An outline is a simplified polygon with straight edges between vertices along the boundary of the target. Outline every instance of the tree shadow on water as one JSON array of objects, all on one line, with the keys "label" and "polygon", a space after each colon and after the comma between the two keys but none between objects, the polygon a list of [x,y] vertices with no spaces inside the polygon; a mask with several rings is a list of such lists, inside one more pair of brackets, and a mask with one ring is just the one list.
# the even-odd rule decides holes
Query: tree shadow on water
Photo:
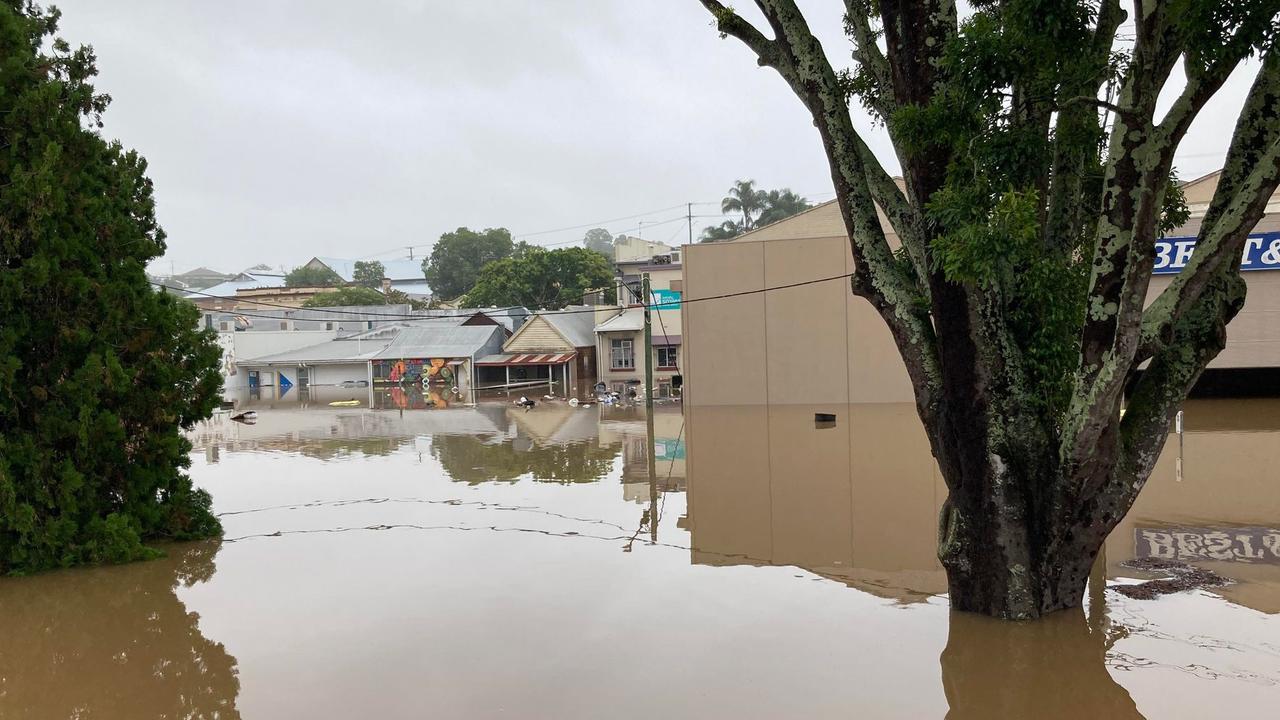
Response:
[{"label": "tree shadow on water", "polygon": [[198,627],[199,616],[185,607],[175,590],[209,580],[214,575],[218,541],[171,545],[163,559],[126,565],[56,572],[24,578],[0,578],[0,718],[240,718],[236,703],[239,687],[235,658],[220,644],[203,636]]},{"label": "tree shadow on water", "polygon": [[943,685],[949,705],[948,720],[987,720],[991,718],[1106,718],[1110,720],[1143,719],[1127,690],[1112,679],[1106,664],[1107,652],[1125,631],[1109,628],[1101,612],[1088,619],[1080,609],[1062,611],[1030,623],[1002,621],[968,613],[951,612],[948,641],[941,657]]}]

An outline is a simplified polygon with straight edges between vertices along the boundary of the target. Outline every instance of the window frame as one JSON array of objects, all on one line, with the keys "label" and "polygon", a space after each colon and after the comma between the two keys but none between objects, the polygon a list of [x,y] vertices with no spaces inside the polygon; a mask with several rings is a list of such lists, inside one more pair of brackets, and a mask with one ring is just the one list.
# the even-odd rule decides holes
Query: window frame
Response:
[{"label": "window frame", "polygon": [[[679,345],[660,345],[654,347],[656,368],[660,370],[678,370],[679,354],[678,349]],[[664,363],[662,359],[664,352],[668,355],[668,362]]]},{"label": "window frame", "polygon": [[[628,338],[615,338],[610,340],[610,369],[614,371],[633,371],[636,369],[635,346],[635,340]],[[619,364],[619,353],[625,353],[624,361],[629,361],[629,364]]]}]

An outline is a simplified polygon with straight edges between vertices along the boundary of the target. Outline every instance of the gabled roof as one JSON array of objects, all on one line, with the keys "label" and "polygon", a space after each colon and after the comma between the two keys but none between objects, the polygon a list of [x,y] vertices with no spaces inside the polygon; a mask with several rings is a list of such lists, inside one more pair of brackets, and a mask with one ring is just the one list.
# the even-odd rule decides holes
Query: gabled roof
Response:
[{"label": "gabled roof", "polygon": [[537,314],[547,320],[550,325],[573,347],[583,347],[594,346],[595,342],[594,333],[594,314],[592,306],[568,306],[562,312],[552,311]]},{"label": "gabled roof", "polygon": [[243,273],[235,278],[187,295],[187,297],[194,299],[211,296],[228,297],[234,297],[239,289],[279,288],[285,286],[284,275],[269,275],[254,273]]},{"label": "gabled roof", "polygon": [[539,311],[532,314],[504,344],[504,348],[512,346],[535,324],[535,318],[542,318],[551,329],[570,347],[576,348],[594,346],[594,308],[590,306],[569,306],[560,311]]}]

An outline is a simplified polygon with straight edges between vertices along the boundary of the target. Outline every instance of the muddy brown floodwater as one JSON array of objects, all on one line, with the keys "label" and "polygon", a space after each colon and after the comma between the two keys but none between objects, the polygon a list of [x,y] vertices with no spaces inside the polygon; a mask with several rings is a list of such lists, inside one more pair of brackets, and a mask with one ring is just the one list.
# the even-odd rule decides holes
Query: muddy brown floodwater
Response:
[{"label": "muddy brown floodwater", "polygon": [[[656,478],[648,476],[645,419],[640,409],[543,403],[527,412],[500,401],[460,406],[443,397],[357,391],[367,400],[356,408],[332,408],[323,393],[249,402],[260,421],[248,427],[219,416],[194,431],[192,476],[212,492],[227,533],[223,541],[169,546],[167,558],[155,562],[0,579],[0,718],[1164,718],[1273,717],[1280,704],[1280,401],[1193,401],[1135,509],[1109,540],[1083,610],[1020,625],[949,612],[934,548],[936,513],[945,492],[911,408],[904,405],[696,408],[663,405],[655,412]],[[1227,579],[1227,584],[1133,599],[1113,589],[1182,573],[1190,567]],[[836,422],[815,423],[814,412],[835,413]]]}]

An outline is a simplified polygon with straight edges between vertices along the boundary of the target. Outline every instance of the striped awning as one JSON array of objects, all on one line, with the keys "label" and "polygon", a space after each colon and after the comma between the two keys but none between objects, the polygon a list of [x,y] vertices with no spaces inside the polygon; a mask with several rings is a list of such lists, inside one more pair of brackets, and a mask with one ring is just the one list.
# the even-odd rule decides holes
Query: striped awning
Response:
[{"label": "striped awning", "polygon": [[540,354],[534,353],[500,354],[487,356],[479,359],[475,362],[475,366],[508,366],[531,365],[554,365],[566,363],[574,359],[576,352],[568,352],[566,353],[558,353]]}]

